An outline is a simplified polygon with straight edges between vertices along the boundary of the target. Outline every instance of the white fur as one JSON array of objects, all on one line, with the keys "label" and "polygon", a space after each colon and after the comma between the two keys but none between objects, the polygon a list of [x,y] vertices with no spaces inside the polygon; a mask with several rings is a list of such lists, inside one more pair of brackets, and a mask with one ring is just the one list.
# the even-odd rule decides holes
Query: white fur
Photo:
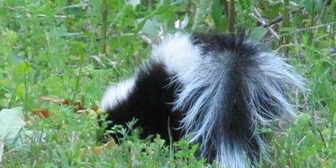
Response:
[{"label": "white fur", "polygon": [[127,99],[130,93],[133,89],[135,84],[135,78],[131,78],[131,79],[126,80],[117,84],[118,85],[110,86],[105,93],[101,102],[101,108],[106,111],[107,110],[112,108],[118,104],[118,103]]},{"label": "white fur", "polygon": [[[173,74],[176,73],[180,73],[182,74],[187,71],[190,67],[194,67],[197,62],[201,59],[201,51],[198,46],[193,45],[190,34],[176,33],[164,38],[162,42],[158,45],[153,46],[152,54],[152,58],[151,58],[154,62],[161,63],[165,65],[168,72]],[[183,81],[185,79],[180,79]]]},{"label": "white fur", "polygon": [[[207,144],[213,142],[212,131],[216,125],[215,121],[225,113],[222,111],[221,102],[225,102],[231,98],[226,96],[225,89],[228,71],[232,65],[231,59],[233,55],[229,52],[221,53],[209,53],[209,56],[199,57],[203,60],[197,60],[182,71],[178,71],[176,75],[177,80],[183,81],[184,86],[175,102],[175,109],[188,109],[186,115],[181,121],[183,130],[185,130],[188,135],[192,137],[191,142],[201,142],[200,146],[201,152],[204,156],[207,152]],[[259,96],[263,96],[260,91],[261,89],[267,92],[275,100],[268,100],[272,103],[278,104],[280,114],[291,117],[295,116],[294,108],[290,103],[284,92],[296,89],[304,89],[304,81],[302,77],[294,72],[292,67],[279,57],[272,53],[261,53],[255,58],[260,66],[252,68],[250,72],[246,75],[246,81],[248,88],[248,92],[246,99],[249,103],[252,113],[252,117],[256,126],[265,125],[276,119],[272,115],[270,120],[259,115],[262,105],[257,101]],[[215,141],[220,144],[216,157],[219,162],[220,167],[226,167],[241,168],[250,167],[249,162],[244,149],[234,145],[230,147],[226,145],[226,137],[223,136]],[[256,133],[255,137],[261,152],[266,157],[266,146],[264,141]],[[278,84],[284,85],[287,88],[283,91]],[[192,107],[186,107],[184,106],[192,101]],[[201,88],[202,93],[195,96]],[[265,97],[260,97],[264,100],[268,99]],[[259,80],[259,83],[254,82]]]},{"label": "white fur", "polygon": [[[183,118],[182,123],[187,132],[193,136],[192,141],[196,141],[201,138],[203,142],[207,142],[211,135],[211,131],[208,131],[213,129],[214,123],[220,113],[218,110],[221,110],[218,103],[218,99],[225,99],[225,93],[219,91],[221,90],[225,90],[225,88],[220,88],[221,84],[227,72],[218,70],[217,66],[210,63],[212,58],[213,57],[206,57],[203,62],[198,64],[199,65],[194,66],[184,73],[178,74],[178,78],[181,78],[185,80],[185,86],[182,91],[178,96],[178,98],[175,103],[176,103],[176,108],[184,108],[185,104],[193,99],[193,105],[188,111],[186,117]],[[196,97],[192,96],[197,93],[200,88],[204,88],[202,94]],[[202,114],[199,122],[195,120],[199,114]]]},{"label": "white fur", "polygon": [[[159,45],[154,45],[152,50],[151,59],[155,63],[160,63],[164,65],[168,73],[175,74],[183,74],[191,68],[195,66],[197,62],[201,59],[201,50],[197,46],[193,45],[190,34],[184,33],[174,33],[176,34],[167,35]],[[133,88],[134,86],[134,79],[129,79],[109,88],[106,92],[101,102],[101,106],[105,111],[109,108],[113,108],[118,102],[125,100]],[[185,83],[189,81],[187,76],[181,77],[178,79]],[[148,65],[144,64],[141,68],[146,71]],[[186,79],[180,79],[184,77]]]},{"label": "white fur", "polygon": [[[285,62],[282,58],[271,52],[267,53],[263,52],[263,53],[258,54],[257,59],[260,66],[258,68],[255,72],[251,71],[250,77],[247,83],[248,88],[250,97],[248,99],[251,106],[252,114],[254,119],[259,120],[254,122],[260,124],[267,125],[270,121],[263,117],[258,114],[258,111],[266,109],[260,109],[261,105],[256,101],[258,96],[261,96],[260,89],[264,90],[274,99],[267,102],[273,103],[278,105],[280,111],[279,112],[284,115],[284,117],[294,118],[296,115],[295,108],[291,104],[285,94],[292,94],[290,93],[283,93],[280,87],[285,87],[287,92],[289,90],[293,91],[296,89],[305,90],[305,80],[299,75],[294,72],[293,67]],[[272,118],[273,120],[275,116],[267,116]],[[279,84],[285,85],[283,86],[279,86]],[[264,99],[268,99],[265,96]],[[271,112],[268,113],[271,114]]]},{"label": "white fur", "polygon": [[[222,140],[219,146],[218,145],[218,150],[217,154],[216,159],[219,163],[219,167],[222,168],[254,168],[254,167],[251,161],[248,157],[246,152],[244,150],[246,149],[240,148],[242,147],[236,145],[232,145],[224,139],[222,139]],[[262,156],[267,158],[266,147],[266,143],[258,137],[257,136],[257,140],[261,148],[261,152]],[[255,158],[253,159],[257,159],[259,158]]]},{"label": "white fur", "polygon": [[228,144],[221,143],[218,150],[219,150],[216,160],[220,163],[219,167],[224,168],[242,168],[249,167],[249,163],[247,162],[248,158],[244,152],[243,152],[244,150],[236,146],[231,146]]}]

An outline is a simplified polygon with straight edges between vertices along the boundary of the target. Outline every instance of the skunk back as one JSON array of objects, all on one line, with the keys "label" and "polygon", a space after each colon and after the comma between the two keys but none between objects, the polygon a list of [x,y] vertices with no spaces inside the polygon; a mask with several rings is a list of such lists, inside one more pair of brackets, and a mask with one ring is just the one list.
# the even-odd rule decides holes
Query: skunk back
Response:
[{"label": "skunk back", "polygon": [[[155,134],[160,134],[162,138],[177,140],[184,136],[191,137],[191,143],[200,143],[200,155],[206,157],[209,161],[216,160],[221,167],[245,168],[255,165],[260,154],[266,155],[266,143],[262,134],[257,131],[260,127],[269,127],[274,120],[291,118],[295,117],[295,110],[289,98],[295,91],[304,89],[304,79],[293,71],[292,67],[274,53],[265,49],[259,45],[248,41],[241,37],[230,35],[216,34],[208,35],[175,33],[166,37],[159,45],[153,47],[152,53],[148,62],[141,66],[133,77],[108,89],[103,98],[101,106],[107,113],[107,120],[112,121],[109,128],[116,124],[124,124],[134,118],[138,119],[138,125],[143,130],[141,137],[146,137]],[[173,133],[170,138],[169,130]]]}]

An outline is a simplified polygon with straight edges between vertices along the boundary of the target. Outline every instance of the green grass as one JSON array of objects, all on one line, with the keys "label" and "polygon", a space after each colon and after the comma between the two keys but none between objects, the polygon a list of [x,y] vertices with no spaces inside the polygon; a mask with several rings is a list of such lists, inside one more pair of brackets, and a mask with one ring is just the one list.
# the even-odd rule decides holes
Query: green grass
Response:
[{"label": "green grass", "polygon": [[[160,31],[175,32],[174,23],[178,19],[188,21],[183,31],[212,32],[224,32],[228,28],[224,5],[219,0],[209,1],[204,0],[144,1],[137,6],[118,0],[85,1],[75,0],[37,0],[33,1],[15,0],[2,0],[0,4],[0,109],[20,106],[24,107],[24,118],[27,124],[22,132],[30,135],[21,135],[25,140],[23,145],[6,146],[0,166],[12,168],[13,167],[204,167],[207,163],[202,159],[193,158],[197,146],[189,146],[186,139],[166,147],[161,139],[155,138],[154,142],[147,140],[139,140],[137,130],[131,135],[125,135],[125,142],[120,145],[110,144],[98,144],[96,140],[97,126],[95,110],[106,87],[132,74],[137,66],[149,55],[150,47],[144,37],[155,42]],[[282,1],[255,1],[238,0],[236,4],[236,31],[243,30],[251,34],[251,37],[284,54],[300,73],[304,74],[308,81],[309,94],[303,97],[298,104],[301,112],[297,120],[287,128],[279,124],[279,130],[269,137],[271,162],[260,161],[261,167],[320,167],[331,168],[336,166],[336,55],[329,52],[336,47],[336,2],[326,5],[322,0],[308,1],[292,1],[288,7],[289,11],[285,10]],[[272,20],[285,12],[289,15],[289,20],[285,20],[286,24],[277,23],[271,27],[275,33],[270,33],[269,29],[261,27],[256,18],[250,15],[256,8],[264,19]],[[47,109],[50,115],[46,120],[32,113],[41,109]],[[55,100],[66,99],[70,104],[63,103],[59,104],[41,99],[44,95]],[[80,114],[73,102],[79,102],[83,109]]]}]

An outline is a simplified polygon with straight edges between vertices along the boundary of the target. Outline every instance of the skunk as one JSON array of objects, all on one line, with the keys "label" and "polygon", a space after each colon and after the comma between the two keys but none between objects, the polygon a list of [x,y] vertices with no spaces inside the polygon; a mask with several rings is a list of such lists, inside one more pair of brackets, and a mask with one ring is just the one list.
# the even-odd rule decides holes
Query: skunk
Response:
[{"label": "skunk", "polygon": [[106,120],[111,121],[108,125],[108,129],[117,124],[124,124],[136,117],[138,126],[142,128],[141,138],[145,138],[151,135],[159,134],[163,139],[176,141],[185,136],[192,138],[190,143],[198,143],[200,156],[207,158],[210,162],[216,160],[220,167],[228,167],[237,168],[254,167],[261,155],[267,155],[266,141],[264,135],[258,130],[265,127],[271,128],[271,123],[277,120],[288,119],[295,117],[296,111],[290,99],[294,92],[304,90],[305,84],[303,77],[294,72],[293,68],[273,52],[266,49],[262,45],[254,43],[241,36],[220,34],[192,34],[179,32],[165,37],[160,44],[154,46],[149,60],[141,66],[134,76],[109,88],[103,97],[101,107],[107,114]]}]

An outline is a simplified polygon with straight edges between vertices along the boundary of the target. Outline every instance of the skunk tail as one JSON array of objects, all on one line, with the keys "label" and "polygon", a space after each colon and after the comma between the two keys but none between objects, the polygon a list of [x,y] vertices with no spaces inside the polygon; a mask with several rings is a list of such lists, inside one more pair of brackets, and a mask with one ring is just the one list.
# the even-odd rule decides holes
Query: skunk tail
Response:
[{"label": "skunk tail", "polygon": [[183,135],[191,137],[191,142],[200,144],[200,155],[206,157],[209,161],[216,160],[221,167],[243,168],[255,166],[260,154],[266,154],[266,143],[262,133],[257,132],[259,128],[269,126],[274,120],[295,117],[295,110],[289,99],[294,91],[304,89],[304,81],[302,77],[294,72],[292,67],[274,53],[264,49],[260,46],[247,41],[244,38],[221,34],[207,35],[196,35],[177,33],[167,37],[158,45],[153,48],[152,55],[148,63],[141,68],[135,77],[109,89],[103,98],[102,106],[108,113],[107,119],[113,121],[114,124],[121,124],[129,121],[134,117],[138,118],[139,124],[143,129],[143,137],[158,133],[167,137],[167,123],[176,128],[180,125],[180,129],[172,129],[175,134],[174,138],[178,139],[181,131]]},{"label": "skunk tail", "polygon": [[295,110],[290,101],[290,97],[293,92],[304,88],[304,81],[302,77],[294,72],[292,67],[274,53],[267,50],[240,37],[217,34],[211,35],[190,35],[177,34],[170,36],[154,49],[152,59],[164,63],[168,71],[175,75],[171,81],[178,81],[182,85],[176,96],[173,110],[186,112],[181,122],[181,128],[187,136],[191,137],[191,143],[200,143],[200,154],[211,160],[217,160],[221,167],[243,168],[253,166],[258,160],[260,154],[266,154],[266,143],[262,134],[257,131],[260,127],[268,126],[273,120],[295,117]]}]

